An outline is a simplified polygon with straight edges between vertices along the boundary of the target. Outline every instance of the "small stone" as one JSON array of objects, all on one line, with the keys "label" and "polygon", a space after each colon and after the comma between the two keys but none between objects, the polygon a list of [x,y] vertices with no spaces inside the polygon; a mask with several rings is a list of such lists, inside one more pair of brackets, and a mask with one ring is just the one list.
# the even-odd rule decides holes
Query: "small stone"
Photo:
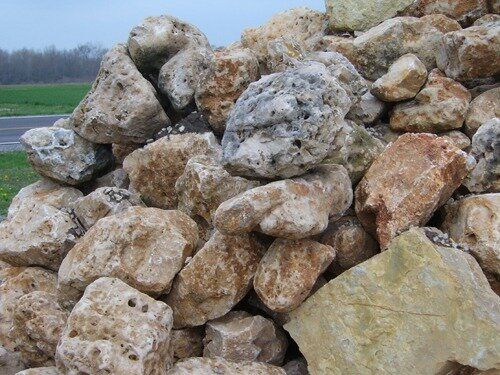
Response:
[{"label": "small stone", "polygon": [[387,147],[385,151],[375,160],[356,188],[355,197],[355,206],[357,216],[367,231],[376,237],[382,249],[386,248],[390,241],[399,233],[413,226],[423,225],[429,220],[435,210],[446,202],[454,191],[461,183],[467,173],[466,154],[445,139],[429,134],[412,134],[408,133],[401,136]]},{"label": "small stone", "polygon": [[16,373],[16,375],[60,375],[60,374],[55,366],[51,366],[53,367],[41,367],[28,369],[20,372]]},{"label": "small stone", "polygon": [[57,348],[56,357],[56,364],[59,371],[64,374],[75,374],[79,373],[96,374],[102,373],[115,374],[140,374],[159,375],[164,374],[171,363],[170,342],[170,334],[172,326],[172,311],[167,305],[139,292],[116,278],[100,278],[88,286],[83,297],[71,312]]},{"label": "small stone", "polygon": [[199,375],[216,375],[220,374],[235,375],[286,375],[285,371],[279,367],[260,362],[248,362],[236,363],[227,361],[222,358],[190,358],[184,361],[179,362],[171,369],[167,373],[167,375],[190,375],[194,374]]},{"label": "small stone", "polygon": [[359,101],[352,106],[349,112],[346,116],[346,119],[352,120],[358,124],[371,125],[378,121],[387,111],[386,104],[382,101],[377,98],[368,91],[362,95]]},{"label": "small stone", "polygon": [[291,239],[299,239],[321,233],[327,226],[329,217],[341,216],[349,207],[352,201],[352,194],[351,183],[344,167],[332,164],[318,167],[310,173],[294,179],[273,182],[266,185],[249,190],[221,204],[214,215],[214,225],[221,232],[230,235],[234,235],[256,231],[272,236]]},{"label": "small stone", "polygon": [[102,187],[106,187],[122,189],[128,189],[130,183],[127,172],[120,168],[119,168],[99,178],[97,178],[93,187],[96,190]]},{"label": "small stone", "polygon": [[286,363],[283,367],[286,373],[286,375],[309,375],[309,372],[307,368],[307,362],[302,358],[300,359],[292,360]]},{"label": "small stone", "polygon": [[446,77],[438,70],[433,70],[430,74],[427,82],[424,87],[412,101],[396,105],[391,114],[390,119],[390,125],[393,130],[409,132],[421,132],[438,133],[444,131],[461,128],[465,119],[471,98],[471,95],[465,87],[451,79]]},{"label": "small stone", "polygon": [[276,239],[265,254],[258,266],[254,279],[254,290],[265,305],[272,310],[278,312],[289,312],[295,309],[307,298],[317,279],[326,269],[335,257],[335,250],[331,247],[309,239],[295,240]]},{"label": "small stone", "polygon": [[28,131],[21,136],[20,141],[27,153],[28,160],[35,170],[43,176],[64,184],[77,185],[90,180],[99,172],[107,167],[111,162],[111,153],[105,146],[93,144],[81,137],[72,130],[53,127],[45,127],[43,128],[35,128]]},{"label": "small stone", "polygon": [[471,137],[475,134],[479,127],[488,121],[496,117],[500,117],[500,86],[487,91],[476,97],[471,103],[465,121],[465,133]]},{"label": "small stone", "polygon": [[174,363],[180,360],[192,357],[201,357],[203,353],[203,344],[204,330],[198,327],[193,328],[175,329],[171,331],[171,349],[173,353],[173,359]]},{"label": "small stone", "polygon": [[462,150],[468,149],[471,144],[471,141],[468,136],[461,132],[461,131],[456,130],[453,130],[442,133],[438,135],[447,139],[451,142],[457,147]]}]

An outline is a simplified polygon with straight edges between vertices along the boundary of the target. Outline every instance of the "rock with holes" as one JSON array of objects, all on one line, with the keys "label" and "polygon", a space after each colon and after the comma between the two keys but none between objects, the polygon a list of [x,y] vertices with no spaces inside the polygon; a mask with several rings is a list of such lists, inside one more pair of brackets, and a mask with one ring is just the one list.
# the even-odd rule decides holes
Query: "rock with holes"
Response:
[{"label": "rock with holes", "polygon": [[398,236],[391,244],[388,250],[350,269],[328,283],[291,314],[291,321],[284,326],[297,343],[301,352],[306,358],[311,374],[338,374],[351,373],[360,374],[383,373],[390,368],[392,372],[400,374],[440,374],[452,369],[459,363],[483,370],[498,368],[500,348],[499,336],[500,299],[490,288],[486,279],[474,258],[445,240],[442,235],[433,230],[414,228]]},{"label": "rock with holes", "polygon": [[55,366],[50,366],[52,367],[41,367],[28,369],[20,372],[16,373],[16,375],[60,375],[60,374]]},{"label": "rock with holes", "polygon": [[203,328],[197,327],[190,327],[192,328],[176,329],[171,330],[171,349],[173,353],[173,361],[175,362],[192,357],[201,357],[203,353],[203,344],[204,332]]},{"label": "rock with holes", "polygon": [[27,153],[28,160],[36,171],[43,176],[64,184],[77,185],[90,180],[99,172],[106,168],[111,162],[111,154],[107,147],[94,144],[81,137],[72,130],[54,127],[46,127],[32,129],[23,134],[20,139],[23,146]]},{"label": "rock with holes", "polygon": [[288,344],[287,340],[283,331],[270,320],[258,315],[254,316],[244,311],[232,311],[221,318],[208,322],[206,326],[206,335],[204,339],[204,346],[203,357],[216,358],[220,357],[232,362],[243,362],[247,361],[262,362],[268,363],[274,365],[281,365],[283,361]]},{"label": "rock with holes", "polygon": [[230,235],[236,235],[256,231],[275,237],[294,239],[305,238],[322,232],[327,226],[329,217],[341,216],[349,207],[352,201],[352,194],[351,183],[344,167],[332,164],[320,166],[308,174],[292,179],[273,182],[266,185],[249,190],[221,204],[215,213],[213,222],[216,228],[223,233]]},{"label": "rock with holes", "polygon": [[414,100],[396,105],[390,116],[390,126],[394,131],[439,133],[445,131],[462,128],[471,98],[469,91],[459,83],[451,79],[444,76],[438,69],[431,71],[427,82],[424,87],[417,95]]},{"label": "rock with holes", "polygon": [[246,234],[239,236],[227,236],[216,231],[208,242],[193,257],[187,265],[183,268],[174,281],[171,292],[165,299],[166,303],[173,309],[174,317],[174,327],[179,328],[202,325],[208,321],[223,316],[233,308],[246,294],[251,288],[252,280],[264,250],[262,246],[253,235]]},{"label": "rock with holes", "polygon": [[413,226],[419,226],[426,223],[436,209],[445,203],[467,174],[467,163],[466,154],[460,150],[447,140],[430,134],[412,134],[408,133],[401,136],[387,147],[385,151],[375,160],[356,188],[355,197],[356,214],[366,230],[377,238],[381,248],[386,248],[390,241],[399,233]]},{"label": "rock with holes", "polygon": [[228,361],[219,357],[217,358],[190,358],[184,361],[179,362],[171,369],[167,373],[167,375],[191,375],[193,374],[202,375],[229,374],[234,375],[286,375],[285,371],[279,367],[260,362],[247,362],[237,363]]},{"label": "rock with holes", "polygon": [[24,370],[26,367],[22,362],[20,358],[19,353],[9,350],[0,345],[0,374],[11,375],[18,374],[18,372]]},{"label": "rock with holes", "polygon": [[182,268],[187,257],[192,256],[198,241],[198,229],[195,222],[179,211],[173,210],[169,211],[153,208],[135,206],[115,215],[101,219],[94,225],[68,254],[61,265],[58,276],[58,288],[60,297],[68,306],[76,303],[88,285],[100,277],[117,277],[142,292],[156,296],[169,292],[174,277]]},{"label": "rock with holes", "polygon": [[471,102],[465,121],[465,133],[471,137],[474,135],[481,125],[494,118],[500,118],[500,86],[487,91],[478,96]]},{"label": "rock with holes", "polygon": [[119,44],[109,50],[104,57],[97,77],[90,91],[74,111],[70,118],[71,127],[84,138],[96,143],[143,143],[151,137],[162,128],[169,125],[170,121],[158,99],[155,89],[151,83],[138,71],[128,53],[125,45]]},{"label": "rock with holes", "polygon": [[287,178],[299,175],[319,164],[328,153],[332,139],[344,124],[343,119],[350,109],[351,101],[346,92],[324,64],[313,62],[307,62],[298,67],[263,77],[260,81],[251,84],[238,100],[228,119],[226,131],[222,140],[223,160],[230,172],[241,176],[270,178]]},{"label": "rock with holes", "polygon": [[211,133],[185,133],[161,138],[141,149],[136,150],[125,159],[123,166],[124,170],[129,174],[130,182],[130,190],[138,192],[145,203],[150,206],[168,209],[177,207],[177,194],[175,190],[175,183],[182,174],[187,163],[190,158],[197,155],[219,156],[221,151],[215,136]]},{"label": "rock with holes", "polygon": [[140,292],[117,279],[104,277],[95,281],[86,288],[84,296],[72,310],[58,345],[56,353],[56,364],[59,372],[66,374],[86,373],[91,374],[107,373],[112,374],[141,374],[157,375],[164,374],[171,363],[170,336],[172,325],[172,311],[167,305]]},{"label": "rock with holes", "polygon": [[258,266],[254,279],[254,289],[261,300],[271,310],[282,313],[291,311],[298,307],[309,295],[317,279],[328,267],[335,257],[335,250],[331,247],[309,239],[295,240],[276,239],[265,254]]}]

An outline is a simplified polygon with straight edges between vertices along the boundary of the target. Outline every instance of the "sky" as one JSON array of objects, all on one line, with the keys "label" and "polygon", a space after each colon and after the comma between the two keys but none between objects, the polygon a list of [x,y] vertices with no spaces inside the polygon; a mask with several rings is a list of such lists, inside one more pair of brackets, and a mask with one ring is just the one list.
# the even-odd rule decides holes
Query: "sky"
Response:
[{"label": "sky", "polygon": [[140,23],[144,17],[165,14],[170,14],[194,24],[205,33],[212,44],[216,46],[223,46],[239,39],[241,32],[244,28],[261,25],[275,13],[295,7],[304,6],[314,9],[324,11],[324,0],[162,0],[6,0],[0,0],[0,49],[14,50],[25,47],[39,49],[52,45],[58,48],[72,48],[87,42],[99,43],[104,47],[110,47],[119,42],[125,42],[132,27]]}]

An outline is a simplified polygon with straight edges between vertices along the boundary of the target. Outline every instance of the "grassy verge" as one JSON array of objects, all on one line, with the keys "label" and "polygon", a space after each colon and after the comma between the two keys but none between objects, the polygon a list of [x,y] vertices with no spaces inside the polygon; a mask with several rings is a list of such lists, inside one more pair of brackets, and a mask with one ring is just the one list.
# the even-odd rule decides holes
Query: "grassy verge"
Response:
[{"label": "grassy verge", "polygon": [[0,216],[5,216],[9,205],[12,199],[18,192],[22,188],[36,181],[40,178],[36,172],[31,167],[26,159],[26,155],[24,151],[14,151],[10,152],[0,153]]},{"label": "grassy verge", "polygon": [[54,84],[32,85],[0,85],[0,116],[44,115],[71,113],[89,90],[92,85],[88,83],[82,84]]}]

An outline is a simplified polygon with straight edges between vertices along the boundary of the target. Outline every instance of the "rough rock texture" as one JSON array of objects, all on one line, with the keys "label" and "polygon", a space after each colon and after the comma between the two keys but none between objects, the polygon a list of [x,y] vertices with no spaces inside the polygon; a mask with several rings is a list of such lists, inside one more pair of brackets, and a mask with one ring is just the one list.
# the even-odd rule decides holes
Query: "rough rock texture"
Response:
[{"label": "rough rock texture", "polygon": [[192,358],[179,362],[171,369],[167,373],[167,375],[190,375],[194,374],[201,375],[286,375],[284,370],[275,366],[259,362],[248,362],[236,363],[227,361],[222,358]]},{"label": "rough rock texture", "polygon": [[500,118],[494,118],[480,127],[472,139],[471,155],[476,159],[477,163],[473,170],[469,174],[463,184],[472,192],[478,193],[483,192],[500,192]]},{"label": "rough rock texture", "polygon": [[356,214],[366,230],[377,238],[382,248],[386,248],[391,239],[401,232],[411,227],[425,224],[437,208],[446,202],[455,189],[459,187],[467,173],[466,160],[466,155],[444,138],[440,138],[430,134],[407,134],[401,136],[393,143],[377,158],[356,188],[355,197]]},{"label": "rough rock texture", "polygon": [[298,307],[308,296],[320,274],[324,272],[334,258],[336,253],[333,248],[308,239],[294,240],[276,239],[266,252],[258,266],[254,279],[254,290],[265,305],[272,310],[278,312],[289,312]]},{"label": "rough rock texture", "polygon": [[28,369],[20,372],[16,373],[16,375],[60,375],[60,374],[55,366],[50,366],[52,367],[41,367]]},{"label": "rough rock texture", "polygon": [[158,100],[156,92],[152,84],[141,75],[128,54],[126,46],[118,44],[107,52],[103,59],[99,73],[90,91],[74,111],[70,119],[70,123],[73,129],[84,138],[96,143],[143,143],[163,127],[169,125],[170,121]]},{"label": "rough rock texture", "polygon": [[208,322],[206,326],[206,335],[204,339],[204,346],[203,357],[216,358],[220,357],[233,362],[243,362],[248,361],[263,362],[275,365],[281,365],[283,361],[288,345],[284,332],[270,320],[259,315],[253,316],[245,311],[232,311],[221,318]]},{"label": "rough rock texture", "polygon": [[347,94],[338,81],[323,64],[315,62],[307,62],[302,65],[283,72],[266,76],[257,82],[251,84],[238,100],[228,119],[226,131],[222,140],[223,160],[230,171],[236,174],[251,177],[274,178],[278,177],[287,178],[298,175],[319,164],[329,151],[331,140],[344,124],[343,119],[349,110],[351,102]]},{"label": "rough rock texture", "polygon": [[263,248],[252,235],[227,236],[215,231],[213,236],[182,270],[175,279],[170,293],[166,298],[166,302],[174,311],[174,328],[202,325],[209,320],[221,317],[231,310],[246,294],[251,288],[252,279],[263,252]]},{"label": "rough rock texture", "polygon": [[466,119],[465,120],[465,132],[470,138],[474,135],[481,125],[496,117],[500,117],[500,87],[498,87],[487,91],[476,97],[470,104]]},{"label": "rough rock texture", "polygon": [[203,353],[203,347],[204,329],[197,327],[189,328],[174,330],[171,331],[171,339],[170,343],[173,354],[173,361],[176,362],[180,360],[192,357],[200,357]]},{"label": "rough rock texture", "polygon": [[108,187],[122,189],[128,189],[130,182],[127,173],[123,169],[119,168],[101,177],[96,179],[93,188],[97,189],[103,187]]},{"label": "rough rock texture", "polygon": [[24,133],[20,140],[27,153],[28,159],[36,171],[41,175],[65,184],[73,185],[77,185],[90,180],[99,172],[108,166],[111,161],[111,152],[104,146],[94,144],[81,137],[72,130],[53,127],[46,127],[44,128],[35,128]]},{"label": "rough rock texture", "polygon": [[57,348],[56,361],[58,370],[65,374],[152,374],[163,375],[171,362],[170,343],[170,333],[172,326],[172,311],[167,305],[139,292],[118,279],[112,278],[100,278],[88,286],[83,297],[71,312]]},{"label": "rough rock texture", "polygon": [[309,375],[309,372],[307,368],[307,363],[303,358],[299,358],[301,359],[292,360],[285,364],[283,367],[286,373],[286,375]]},{"label": "rough rock texture", "polygon": [[382,22],[395,16],[407,7],[412,4],[413,0],[380,0],[376,2],[369,0],[326,0],[326,7],[329,18],[329,24],[331,29],[339,31],[362,31],[378,25]]},{"label": "rough rock texture", "polygon": [[449,234],[451,238],[457,242],[468,245],[472,254],[478,261],[483,270],[500,277],[500,231],[500,193],[495,194],[487,194],[471,196],[466,197],[445,206],[446,210],[446,215],[442,227],[443,231]]},{"label": "rough rock texture", "polygon": [[427,70],[425,66],[415,55],[410,53],[402,56],[392,64],[386,74],[374,82],[371,89],[371,93],[381,100],[388,102],[396,102],[414,98],[425,83],[427,79]]},{"label": "rough rock texture", "polygon": [[97,189],[88,195],[79,199],[72,204],[73,212],[77,218],[79,223],[87,230],[95,224],[100,219],[104,217],[114,215],[123,211],[132,206],[145,206],[138,194],[131,193],[127,190],[123,189],[107,187]]},{"label": "rough rock texture", "polygon": [[177,207],[177,195],[175,189],[175,183],[182,174],[189,159],[194,156],[199,155],[218,156],[220,152],[220,147],[212,133],[197,134],[192,132],[164,137],[152,143],[141,149],[135,151],[126,158],[123,165],[124,170],[129,174],[131,190],[139,192],[142,199],[147,205],[167,209]]},{"label": "rough rock texture", "polygon": [[362,95],[359,101],[352,106],[349,112],[346,117],[346,119],[349,119],[359,124],[371,125],[381,118],[385,113],[387,108],[385,103],[377,98],[368,91]]},{"label": "rough rock texture", "polygon": [[487,0],[469,0],[465,1],[461,0],[414,0],[410,6],[403,11],[404,14],[410,16],[420,17],[431,14],[443,14],[450,18],[457,20],[463,27],[470,26],[474,21],[488,13],[488,4]]},{"label": "rough rock texture", "polygon": [[205,219],[208,223],[212,223],[212,218],[216,210],[221,203],[259,185],[259,182],[248,180],[244,178],[230,175],[216,158],[207,156],[194,156],[189,160],[183,173],[178,179],[175,186],[178,196],[178,209],[184,212],[191,216],[197,215]]},{"label": "rough rock texture", "polygon": [[234,235],[254,231],[258,231],[271,236],[293,239],[305,238],[322,232],[327,226],[329,217],[341,216],[349,207],[352,201],[352,195],[351,184],[346,170],[341,165],[322,165],[310,173],[294,179],[273,182],[266,185],[249,190],[221,204],[214,215],[214,226],[223,233]]},{"label": "rough rock texture", "polygon": [[95,280],[102,276],[116,277],[142,292],[156,296],[169,291],[174,277],[181,270],[187,257],[192,256],[198,241],[198,229],[195,222],[179,211],[140,207],[132,207],[118,214],[101,219],[94,225],[68,254],[61,265],[58,276],[58,289],[62,299],[70,305],[75,304],[87,286]]},{"label": "rough rock texture", "polygon": [[123,143],[113,143],[112,146],[112,151],[115,161],[116,165],[122,165],[125,158],[134,151],[144,146],[144,144],[132,143],[127,144]]},{"label": "rough rock texture", "polygon": [[268,42],[268,49],[266,59],[266,69],[260,69],[263,71],[265,70],[267,74],[281,72],[297,65],[307,55],[306,49],[307,49],[303,42],[300,41],[293,37],[285,36]]},{"label": "rough rock texture", "polygon": [[6,375],[13,375],[26,368],[22,362],[20,358],[19,353],[11,351],[6,349],[0,344],[0,373]]},{"label": "rough rock texture", "polygon": [[454,144],[454,145],[462,150],[468,149],[471,144],[471,140],[465,134],[461,132],[456,130],[446,132],[438,134],[440,135],[438,136],[443,137],[447,139]]},{"label": "rough rock texture", "polygon": [[259,62],[250,49],[228,49],[215,52],[215,62],[212,68],[201,78],[196,89],[196,94],[195,98],[197,106],[204,115],[216,133],[223,134],[226,127],[226,122],[229,114],[238,98],[248,86],[252,82],[256,81],[260,78],[259,67]]},{"label": "rough rock texture", "polygon": [[390,372],[401,374],[442,374],[456,362],[482,370],[487,370],[498,366],[500,359],[499,327],[500,301],[490,288],[486,279],[474,259],[463,251],[445,244],[435,243],[427,237],[425,229],[411,229],[394,240],[387,251],[347,271],[331,281],[291,314],[293,320],[284,326],[299,346],[301,352],[306,357],[311,374],[342,374],[346,373],[367,374]]},{"label": "rough rock texture", "polygon": [[427,82],[424,87],[418,94],[413,101],[396,105],[391,114],[390,119],[390,125],[393,130],[409,132],[423,132],[436,133],[449,130],[462,128],[471,98],[469,91],[459,83],[451,79],[444,76],[438,69],[431,71]]}]

